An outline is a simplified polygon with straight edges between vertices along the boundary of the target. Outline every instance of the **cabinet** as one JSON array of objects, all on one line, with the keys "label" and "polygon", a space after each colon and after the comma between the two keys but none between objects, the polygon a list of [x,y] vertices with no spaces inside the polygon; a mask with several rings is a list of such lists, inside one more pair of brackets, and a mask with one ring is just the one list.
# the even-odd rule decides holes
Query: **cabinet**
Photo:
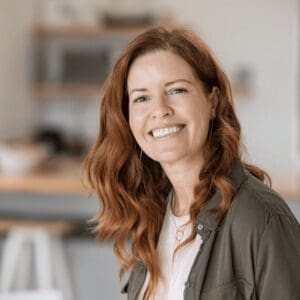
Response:
[{"label": "cabinet", "polygon": [[56,27],[39,24],[35,24],[31,30],[31,35],[33,43],[32,68],[33,87],[32,91],[34,96],[40,98],[51,98],[61,96],[67,96],[86,97],[96,95],[99,93],[101,86],[121,49],[125,44],[137,34],[149,27],[145,26],[133,26],[124,28],[115,26],[111,28],[98,26],[99,27],[78,26]]}]

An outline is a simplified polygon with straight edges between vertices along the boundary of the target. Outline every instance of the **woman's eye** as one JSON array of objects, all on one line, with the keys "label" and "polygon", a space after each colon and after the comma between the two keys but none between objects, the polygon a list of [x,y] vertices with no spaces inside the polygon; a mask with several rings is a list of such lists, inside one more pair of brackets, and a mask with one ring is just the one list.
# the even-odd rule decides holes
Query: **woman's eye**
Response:
[{"label": "woman's eye", "polygon": [[147,100],[149,97],[145,96],[141,96],[135,99],[134,100],[133,102],[135,103],[139,102],[143,102]]},{"label": "woman's eye", "polygon": [[176,89],[172,89],[170,92],[171,94],[175,94],[187,92],[188,91],[184,88],[174,88]]}]

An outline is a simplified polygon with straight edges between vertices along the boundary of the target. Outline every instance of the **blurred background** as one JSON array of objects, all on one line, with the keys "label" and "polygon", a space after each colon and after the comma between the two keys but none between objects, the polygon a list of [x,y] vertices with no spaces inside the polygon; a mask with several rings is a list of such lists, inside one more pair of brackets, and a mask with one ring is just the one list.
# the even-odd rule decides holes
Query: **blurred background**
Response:
[{"label": "blurred background", "polygon": [[121,286],[118,280],[118,266],[113,256],[110,242],[99,246],[89,232],[86,221],[99,211],[96,197],[88,195],[81,182],[80,165],[87,150],[96,138],[99,124],[99,90],[121,48],[137,34],[152,25],[184,25],[196,31],[205,40],[216,55],[232,83],[236,109],[242,125],[244,143],[247,149],[244,158],[266,170],[271,175],[274,189],[282,194],[298,219],[300,219],[300,193],[299,180],[300,158],[299,28],[299,8],[297,0],[268,0],[264,1],[224,0],[178,1],[122,0],[0,0],[0,221],[0,295],[13,295],[19,299],[33,299],[33,293],[43,299],[91,300],[102,299],[126,299],[120,295]]}]

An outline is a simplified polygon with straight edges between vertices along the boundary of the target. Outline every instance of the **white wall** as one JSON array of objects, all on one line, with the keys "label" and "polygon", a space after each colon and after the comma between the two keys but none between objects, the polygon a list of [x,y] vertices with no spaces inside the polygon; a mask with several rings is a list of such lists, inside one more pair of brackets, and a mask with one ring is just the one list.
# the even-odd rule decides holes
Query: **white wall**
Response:
[{"label": "white wall", "polygon": [[13,138],[24,137],[28,135],[34,125],[35,117],[35,105],[30,95],[29,68],[30,41],[28,37],[29,27],[35,17],[34,4],[37,0],[28,0],[24,1],[12,0],[2,0],[0,3],[0,97],[0,138]]}]

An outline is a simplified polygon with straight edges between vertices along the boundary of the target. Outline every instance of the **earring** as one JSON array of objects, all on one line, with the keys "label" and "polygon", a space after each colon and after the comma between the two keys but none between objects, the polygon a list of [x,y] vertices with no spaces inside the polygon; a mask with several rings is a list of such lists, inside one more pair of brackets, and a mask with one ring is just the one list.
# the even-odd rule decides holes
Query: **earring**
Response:
[{"label": "earring", "polygon": [[141,148],[140,151],[139,158],[141,162],[143,152]]}]

